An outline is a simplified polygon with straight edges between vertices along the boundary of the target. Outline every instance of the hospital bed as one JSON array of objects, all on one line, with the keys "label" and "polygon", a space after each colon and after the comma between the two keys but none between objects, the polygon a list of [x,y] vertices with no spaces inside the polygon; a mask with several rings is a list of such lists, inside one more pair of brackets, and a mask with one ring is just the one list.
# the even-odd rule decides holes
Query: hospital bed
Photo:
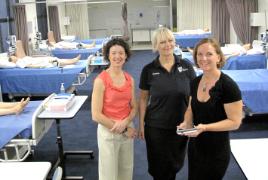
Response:
[{"label": "hospital bed", "polygon": [[102,44],[96,44],[96,46],[91,48],[85,49],[64,49],[56,48],[51,50],[51,54],[56,57],[63,59],[65,59],[74,58],[80,54],[81,55],[81,59],[87,59],[91,54],[95,54],[97,51],[101,51],[102,47],[103,47]]},{"label": "hospital bed", "polygon": [[[244,55],[229,57],[224,66],[224,67],[221,68],[224,70],[237,70],[256,69],[266,69],[267,67],[267,59],[265,55],[263,54],[256,54],[252,55]],[[188,60],[194,65],[194,60],[192,54],[189,52],[182,52],[182,58],[184,58]]]},{"label": "hospital bed", "polygon": [[182,50],[181,54],[182,58],[187,60],[193,65],[195,65],[192,53],[190,52],[183,52]]},{"label": "hospital bed", "polygon": [[23,161],[33,152],[33,147],[37,145],[52,125],[53,121],[49,120],[41,120],[37,118],[40,112],[43,111],[44,104],[46,103],[46,100],[42,101],[30,101],[28,105],[27,105],[22,113],[18,115],[12,115],[0,116],[0,161],[6,162],[7,161]]},{"label": "hospital bed", "polygon": [[229,75],[238,85],[242,93],[242,99],[245,106],[245,111],[247,115],[261,114],[265,114],[268,113],[268,70],[266,69],[255,69],[253,70],[222,70],[225,74]]},{"label": "hospital bed", "polygon": [[185,48],[189,47],[192,48],[202,39],[211,37],[211,33],[209,32],[201,34],[186,34],[174,33],[174,35],[176,43],[177,44],[181,47],[179,48]]},{"label": "hospital bed", "polygon": [[81,59],[87,59],[90,55],[95,54],[99,51],[100,52],[103,46],[109,39],[110,38],[97,38],[99,39],[95,39],[77,40],[73,41],[76,43],[91,44],[95,41],[95,47],[89,48],[85,48],[77,49],[79,48],[73,49],[68,49],[56,48],[51,50],[51,54],[56,57],[61,58],[73,58],[80,54],[81,55]]},{"label": "hospital bed", "polygon": [[106,37],[108,38],[103,38],[89,39],[79,40],[75,40],[75,42],[80,42],[86,44],[92,44],[95,40],[96,45],[102,45],[106,43],[110,38]]},{"label": "hospital bed", "polygon": [[227,59],[226,63],[222,69],[227,70],[238,70],[255,69],[266,69],[267,67],[267,59],[265,55],[266,54],[256,54],[252,55],[248,55],[234,56]]},{"label": "hospital bed", "polygon": [[89,73],[88,66],[88,60],[81,60],[74,65],[68,65],[63,67],[41,68],[22,68],[0,69],[0,78],[1,90],[3,94],[7,94],[11,96],[16,95],[37,96],[41,96],[45,95],[46,96],[52,93],[59,93],[61,83],[64,83],[65,89],[67,90],[73,87],[73,85],[80,85],[84,83],[86,79],[88,71]]}]

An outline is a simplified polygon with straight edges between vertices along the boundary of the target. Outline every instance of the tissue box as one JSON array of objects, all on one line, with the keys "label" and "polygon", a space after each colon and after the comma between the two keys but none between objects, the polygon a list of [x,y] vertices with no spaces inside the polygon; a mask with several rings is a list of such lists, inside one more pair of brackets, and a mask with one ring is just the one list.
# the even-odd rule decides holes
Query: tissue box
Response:
[{"label": "tissue box", "polygon": [[75,95],[74,94],[62,93],[60,94],[56,94],[50,98],[50,99],[46,105],[46,107],[45,109],[52,112],[65,112],[69,110],[73,105],[74,103],[74,99]]}]

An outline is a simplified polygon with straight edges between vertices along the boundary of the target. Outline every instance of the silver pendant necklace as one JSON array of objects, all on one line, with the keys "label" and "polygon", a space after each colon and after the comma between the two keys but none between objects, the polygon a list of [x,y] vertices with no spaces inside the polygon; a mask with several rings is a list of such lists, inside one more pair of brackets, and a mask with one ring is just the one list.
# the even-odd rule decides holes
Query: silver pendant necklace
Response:
[{"label": "silver pendant necklace", "polygon": [[202,92],[206,92],[207,88],[207,83],[203,83],[202,86]]}]

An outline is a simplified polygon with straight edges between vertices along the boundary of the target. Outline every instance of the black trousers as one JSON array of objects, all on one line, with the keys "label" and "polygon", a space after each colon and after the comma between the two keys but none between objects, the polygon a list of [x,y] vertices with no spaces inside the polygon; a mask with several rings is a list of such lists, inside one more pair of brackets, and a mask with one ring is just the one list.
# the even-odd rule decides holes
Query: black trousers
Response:
[{"label": "black trousers", "polygon": [[176,129],[164,129],[146,126],[145,127],[145,138],[147,150],[148,167],[148,171],[152,176],[156,180],[175,180],[176,174],[182,167],[184,163],[185,156],[187,143],[188,139],[187,137],[180,136],[176,134]]}]

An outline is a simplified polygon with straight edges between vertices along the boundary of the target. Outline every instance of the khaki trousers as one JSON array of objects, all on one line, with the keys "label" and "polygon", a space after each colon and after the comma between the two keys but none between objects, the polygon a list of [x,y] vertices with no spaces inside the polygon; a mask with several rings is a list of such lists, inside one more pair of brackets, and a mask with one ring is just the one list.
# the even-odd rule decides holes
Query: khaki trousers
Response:
[{"label": "khaki trousers", "polygon": [[109,129],[108,129],[99,123],[97,133],[98,142],[99,156],[99,162],[98,166],[99,170],[99,180],[132,180],[133,172],[133,158],[134,154],[133,149],[134,148],[133,139],[130,139],[121,134],[117,134],[111,133]]}]

